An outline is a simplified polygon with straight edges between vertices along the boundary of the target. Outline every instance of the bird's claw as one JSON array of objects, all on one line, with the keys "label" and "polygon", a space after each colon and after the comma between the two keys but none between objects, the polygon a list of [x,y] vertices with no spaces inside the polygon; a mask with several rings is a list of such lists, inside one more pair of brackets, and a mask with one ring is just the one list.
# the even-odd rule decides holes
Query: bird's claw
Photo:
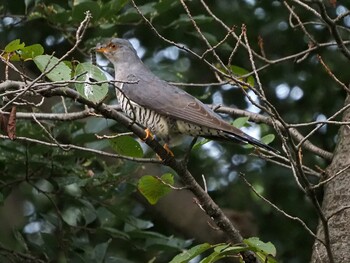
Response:
[{"label": "bird's claw", "polygon": [[[174,157],[174,153],[172,152],[167,144],[164,144],[163,147],[170,156]],[[166,159],[161,158],[158,154],[157,154],[158,159],[162,161]]]},{"label": "bird's claw", "polygon": [[169,144],[164,144],[163,148],[167,151],[167,153],[173,157],[174,157],[174,154],[170,149],[168,145]]},{"label": "bird's claw", "polygon": [[152,133],[151,132],[149,128],[147,128],[144,130],[146,134],[144,138],[141,139],[144,141],[145,141],[150,138],[151,139],[153,139],[154,138]]}]

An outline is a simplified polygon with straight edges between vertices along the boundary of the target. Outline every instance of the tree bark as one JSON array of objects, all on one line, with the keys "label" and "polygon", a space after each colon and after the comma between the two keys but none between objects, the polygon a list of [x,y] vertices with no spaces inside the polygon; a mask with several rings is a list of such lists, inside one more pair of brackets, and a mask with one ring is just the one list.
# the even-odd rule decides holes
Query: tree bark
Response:
[{"label": "tree bark", "polygon": [[[336,263],[342,262],[346,263],[350,263],[350,125],[344,125],[340,127],[339,135],[339,139],[332,162],[326,170],[327,178],[335,177],[324,185],[324,193],[322,209],[328,221],[329,232],[331,249]],[[313,248],[311,262],[316,263],[321,263],[330,262],[324,245],[317,241],[316,241]],[[324,230],[321,222],[318,227],[317,236],[322,240],[324,240]],[[350,109],[347,109],[343,115],[342,121],[350,122]],[[345,101],[345,105],[350,104],[350,94]]]}]

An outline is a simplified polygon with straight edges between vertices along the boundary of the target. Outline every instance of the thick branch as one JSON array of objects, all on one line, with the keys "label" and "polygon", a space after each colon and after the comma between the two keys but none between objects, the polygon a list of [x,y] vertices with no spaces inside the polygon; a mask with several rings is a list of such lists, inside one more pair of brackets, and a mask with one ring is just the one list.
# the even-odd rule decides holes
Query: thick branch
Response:
[{"label": "thick branch", "polygon": [[[313,251],[312,262],[329,262],[329,254],[333,252],[334,258],[334,262],[350,262],[350,256],[348,248],[350,245],[350,230],[349,226],[350,216],[350,210],[341,208],[348,207],[350,195],[350,191],[349,187],[350,183],[350,157],[350,130],[348,125],[345,125],[340,128],[338,139],[339,139],[332,162],[326,171],[327,177],[331,180],[327,180],[324,186],[324,196],[322,205],[322,209],[325,215],[326,220],[322,220],[319,224],[317,236],[320,238],[325,239],[325,241],[330,240],[327,247],[320,246],[319,242],[315,242]],[[343,115],[342,121],[346,122],[350,120],[350,109],[348,108]],[[348,95],[344,105],[350,105],[350,95]]]},{"label": "thick branch", "polygon": [[[263,115],[242,110],[225,107],[219,106],[221,107],[214,107],[216,112],[229,114],[235,116],[244,116],[249,117],[250,120],[256,123],[264,123],[268,125],[273,126],[273,120],[269,117],[267,117]],[[318,147],[307,140],[303,143],[303,147],[308,150],[327,160],[332,160],[332,158],[333,154]],[[304,140],[304,137],[299,131],[294,128],[290,128],[289,131],[293,137],[297,142]],[[276,125],[277,124],[279,128],[284,129],[284,127],[280,122],[276,121]]]}]

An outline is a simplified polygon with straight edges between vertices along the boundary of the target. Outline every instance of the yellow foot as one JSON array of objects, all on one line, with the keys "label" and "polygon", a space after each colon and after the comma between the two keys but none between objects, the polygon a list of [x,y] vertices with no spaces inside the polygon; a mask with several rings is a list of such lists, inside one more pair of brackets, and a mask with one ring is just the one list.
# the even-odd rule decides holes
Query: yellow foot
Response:
[{"label": "yellow foot", "polygon": [[[174,156],[173,152],[172,152],[167,144],[164,144],[163,147],[167,152],[167,153],[173,157],[174,157]],[[163,159],[157,154],[158,159],[162,161]]]},{"label": "yellow foot", "polygon": [[149,138],[153,139],[153,136],[149,128],[148,128],[146,129],[145,130],[146,135],[143,139],[142,137],[142,140],[145,141]]},{"label": "yellow foot", "polygon": [[173,157],[174,157],[174,154],[170,149],[168,145],[169,144],[164,144],[163,147],[168,153],[169,154]]}]

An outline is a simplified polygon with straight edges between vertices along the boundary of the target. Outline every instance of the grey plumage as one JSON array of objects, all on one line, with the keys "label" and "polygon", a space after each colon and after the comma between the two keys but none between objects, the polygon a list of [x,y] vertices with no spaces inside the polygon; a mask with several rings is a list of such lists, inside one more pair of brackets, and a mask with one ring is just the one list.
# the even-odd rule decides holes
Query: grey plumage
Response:
[{"label": "grey plumage", "polygon": [[171,144],[172,140],[179,135],[184,134],[195,136],[200,136],[215,139],[219,139],[232,140],[238,142],[248,143],[271,151],[275,151],[273,148],[246,134],[223,120],[207,106],[197,99],[183,90],[162,80],[152,73],[141,61],[129,41],[117,38],[114,38],[106,43],[96,47],[97,52],[101,52],[113,63],[115,71],[115,79],[119,81],[136,82],[134,83],[118,83],[116,91],[118,100],[121,105],[123,110],[130,118],[134,118],[136,122],[148,128],[165,142]]}]

